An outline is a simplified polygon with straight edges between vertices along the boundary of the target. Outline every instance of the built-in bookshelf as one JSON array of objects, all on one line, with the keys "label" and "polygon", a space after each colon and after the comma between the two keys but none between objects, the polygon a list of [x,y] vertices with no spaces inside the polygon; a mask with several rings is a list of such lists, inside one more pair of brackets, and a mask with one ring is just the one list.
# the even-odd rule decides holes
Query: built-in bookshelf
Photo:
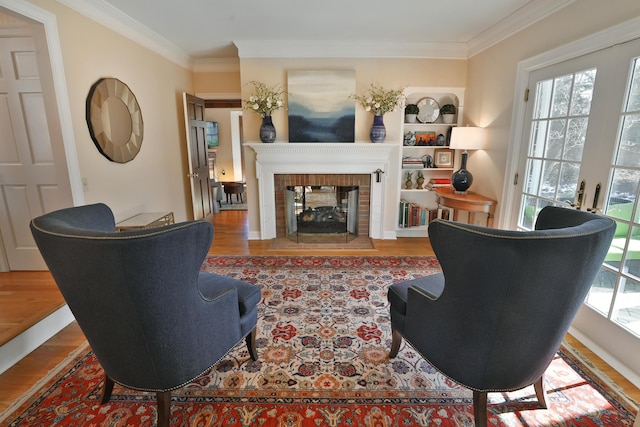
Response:
[{"label": "built-in bookshelf", "polygon": [[[397,237],[424,237],[428,235],[429,218],[442,217],[443,211],[438,207],[433,189],[450,185],[450,179],[456,167],[456,152],[449,149],[451,129],[461,123],[464,106],[464,88],[422,87],[410,87],[405,89],[406,104],[416,104],[422,109],[415,123],[407,123],[404,115],[402,126],[403,141],[402,141],[398,199],[398,218],[396,232]],[[441,114],[435,114],[433,108],[438,109],[447,104],[453,104],[457,110],[452,123],[445,123]]]}]

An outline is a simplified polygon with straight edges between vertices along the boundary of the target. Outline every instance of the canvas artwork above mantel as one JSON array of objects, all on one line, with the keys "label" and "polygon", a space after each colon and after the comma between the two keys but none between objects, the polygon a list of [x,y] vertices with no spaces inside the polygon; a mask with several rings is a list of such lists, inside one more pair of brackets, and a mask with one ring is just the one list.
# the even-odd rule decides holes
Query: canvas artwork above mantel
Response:
[{"label": "canvas artwork above mantel", "polygon": [[350,96],[355,92],[356,82],[354,70],[322,70],[316,71],[310,70],[293,70],[288,72],[288,102],[289,142],[355,142],[355,100]]}]

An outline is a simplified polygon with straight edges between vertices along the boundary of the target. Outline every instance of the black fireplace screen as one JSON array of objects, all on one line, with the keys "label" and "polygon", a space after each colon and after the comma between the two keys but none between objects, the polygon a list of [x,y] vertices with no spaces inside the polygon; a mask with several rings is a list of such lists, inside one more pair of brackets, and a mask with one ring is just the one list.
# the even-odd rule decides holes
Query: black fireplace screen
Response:
[{"label": "black fireplace screen", "polygon": [[359,191],[358,186],[287,186],[285,201],[285,208],[287,231],[287,238],[297,242],[316,243],[347,242],[358,236],[358,205]]}]

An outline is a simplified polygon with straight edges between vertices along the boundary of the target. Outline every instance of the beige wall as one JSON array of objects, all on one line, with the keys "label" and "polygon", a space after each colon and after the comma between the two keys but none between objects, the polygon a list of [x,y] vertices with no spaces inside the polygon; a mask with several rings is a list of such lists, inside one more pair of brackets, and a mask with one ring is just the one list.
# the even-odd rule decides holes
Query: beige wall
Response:
[{"label": "beige wall", "polygon": [[239,94],[241,85],[239,72],[200,72],[194,74],[194,89],[195,93],[200,93],[213,94],[217,93],[222,94]]},{"label": "beige wall", "polygon": [[[29,0],[32,4],[55,14],[59,33],[79,167],[81,175],[88,182],[88,191],[84,192],[85,203],[105,202],[112,208],[117,218],[121,219],[141,211],[173,211],[177,220],[184,220],[192,216],[188,183],[185,178],[187,174],[186,148],[182,102],[182,91],[193,92],[192,73],[122,36],[56,2],[48,0]],[[142,147],[136,158],[125,164],[111,162],[99,153],[90,137],[85,119],[85,101],[91,85],[102,77],[115,77],[126,83],[136,96],[141,109],[144,123],[144,137]]]},{"label": "beige wall", "polygon": [[[243,84],[253,79],[286,87],[287,71],[294,69],[351,69],[356,71],[357,92],[364,92],[370,83],[375,82],[387,87],[422,86],[466,87],[464,123],[487,127],[488,150],[470,155],[469,167],[475,175],[474,190],[501,200],[513,106],[515,77],[518,62],[631,18],[640,15],[640,2],[624,0],[580,0],[468,60],[330,59],[241,59],[240,73],[193,73],[58,3],[47,0],[28,0],[33,4],[56,15],[61,43],[80,173],[87,181],[89,190],[84,194],[86,203],[107,202],[119,217],[140,211],[173,210],[178,221],[191,217],[190,194],[185,178],[187,169],[181,93],[236,93],[241,89],[243,99],[249,96],[251,88]],[[145,134],[141,151],[133,161],[123,165],[110,162],[98,152],[90,138],[85,121],[85,101],[90,86],[100,77],[116,77],[128,84],[137,97],[142,110]],[[356,114],[356,140],[367,141],[371,115],[358,107]],[[243,129],[246,141],[257,141],[260,117],[245,113]],[[385,114],[388,141],[401,138],[400,113]],[[286,110],[273,114],[280,142],[287,139]],[[248,185],[256,182],[250,154],[246,160]],[[258,231],[258,212],[251,210],[250,232]],[[255,195],[249,188],[250,203],[257,207]]]},{"label": "beige wall", "polygon": [[[468,166],[474,175],[474,190],[501,200],[505,180],[511,182],[513,177],[505,177],[513,108],[516,71],[519,62],[528,59],[635,17],[640,16],[640,2],[623,0],[580,0],[485,51],[469,59],[465,99],[465,121],[486,128],[487,150],[474,153],[469,158]],[[522,94],[517,99],[524,99]],[[524,171],[519,171],[522,177]]]},{"label": "beige wall", "polygon": [[[292,70],[310,70],[339,69],[354,70],[356,74],[356,91],[363,95],[372,82],[389,89],[416,86],[464,87],[467,79],[467,66],[465,60],[401,59],[338,59],[316,58],[295,59],[283,58],[263,59],[251,58],[241,60],[242,99],[247,99],[251,94],[253,88],[245,83],[253,80],[260,81],[270,85],[280,84],[286,91],[287,81],[287,71]],[[249,234],[257,234],[259,230],[258,196],[256,192],[255,157],[252,150],[248,149],[245,152],[245,173],[247,181],[247,195],[249,206]],[[374,117],[359,106],[356,108],[355,141],[369,141],[369,131]],[[262,119],[257,113],[245,112],[243,118],[243,128],[246,142],[259,142],[259,129]],[[403,112],[387,113],[384,118],[387,135],[386,141],[401,141],[401,125],[403,118]],[[287,142],[288,136],[287,110],[279,110],[273,114],[273,121],[277,131],[276,141]],[[397,207],[394,202],[386,206],[384,230],[394,230]],[[388,185],[400,189],[400,184],[394,181],[396,177],[390,176]]]}]

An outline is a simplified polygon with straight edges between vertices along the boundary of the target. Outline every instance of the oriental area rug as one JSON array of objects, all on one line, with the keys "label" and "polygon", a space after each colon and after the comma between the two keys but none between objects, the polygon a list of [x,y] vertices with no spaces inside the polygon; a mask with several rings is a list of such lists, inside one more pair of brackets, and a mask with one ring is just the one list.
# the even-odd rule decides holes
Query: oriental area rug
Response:
[{"label": "oriental area rug", "polygon": [[[215,272],[260,285],[263,297],[259,307],[258,342],[259,361],[251,362],[244,343],[240,343],[207,374],[173,393],[171,426],[351,427],[473,426],[472,393],[438,373],[404,342],[396,359],[388,359],[391,337],[386,289],[392,284],[440,271],[435,257],[275,256],[208,256],[201,270]],[[81,348],[39,385],[12,406],[0,420],[0,426],[154,426],[156,419],[155,394],[124,389],[116,385],[110,403],[99,405],[103,372],[89,347]],[[550,410],[538,409],[533,386],[517,392],[489,394],[489,426],[633,426],[638,407],[569,346],[564,345],[548,369],[546,377]]]}]

